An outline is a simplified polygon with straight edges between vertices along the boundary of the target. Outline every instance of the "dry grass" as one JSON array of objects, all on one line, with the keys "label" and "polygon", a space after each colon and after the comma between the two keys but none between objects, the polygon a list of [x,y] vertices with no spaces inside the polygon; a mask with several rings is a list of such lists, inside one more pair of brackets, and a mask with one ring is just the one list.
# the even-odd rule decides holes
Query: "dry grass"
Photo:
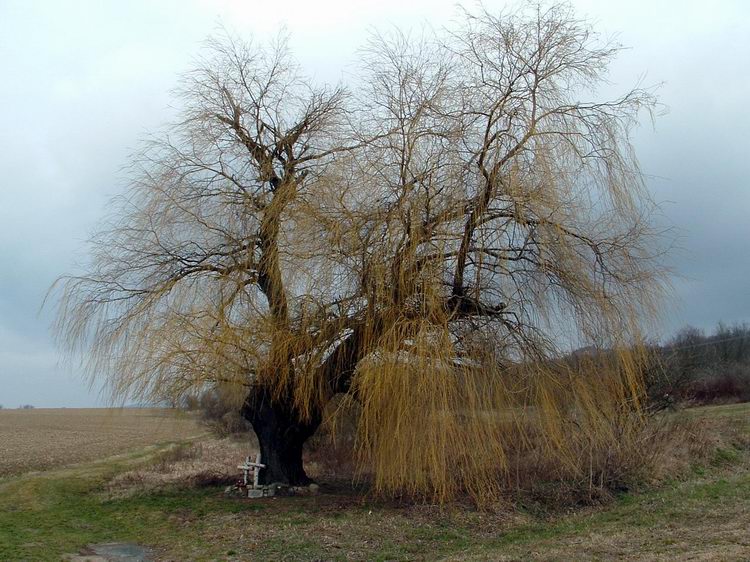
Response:
[{"label": "dry grass", "polygon": [[[696,464],[710,464],[718,452],[750,449],[750,434],[745,426],[733,416],[693,415],[691,410],[676,414],[663,414],[651,418],[634,433],[624,435],[614,443],[576,443],[575,455],[587,468],[581,472],[576,466],[567,469],[547,462],[543,453],[530,444],[512,454],[513,469],[502,478],[503,495],[499,502],[483,506],[490,511],[506,513],[520,505],[549,516],[587,505],[607,504],[622,492],[652,489],[664,482],[687,476]],[[189,443],[177,444],[159,454],[152,462],[119,474],[106,485],[105,496],[120,498],[173,486],[200,488],[214,484],[232,483],[240,476],[236,465],[246,456],[257,453],[257,440],[251,432],[227,437],[212,437]],[[308,473],[322,484],[325,491],[334,496],[348,497],[356,490],[388,502],[388,497],[377,493],[372,487],[372,472],[355,470],[352,427],[330,427],[325,424],[305,449],[305,463]],[[413,503],[417,498],[401,493],[397,502]],[[454,503],[454,507],[465,504],[465,498]]]},{"label": "dry grass", "polygon": [[0,410],[0,477],[63,466],[97,459],[153,444],[184,440],[205,433],[205,429],[192,417],[179,414],[167,409],[36,409],[32,410]]},{"label": "dry grass", "polygon": [[[251,513],[226,513],[213,515],[204,520],[204,534],[217,552],[235,553],[240,557],[226,556],[227,560],[240,559],[250,553],[287,560],[322,559],[360,560],[379,559],[428,560],[600,560],[614,559],[647,561],[669,559],[713,561],[750,559],[750,541],[748,537],[750,476],[747,404],[736,410],[727,408],[709,409],[665,415],[652,421],[640,436],[644,452],[630,460],[630,464],[644,463],[644,494],[626,495],[607,507],[584,507],[567,503],[565,509],[537,511],[529,490],[519,498],[522,509],[499,505],[497,511],[477,511],[455,503],[440,507],[406,501],[385,501],[324,485],[325,496],[287,503],[278,501],[260,502],[263,518]],[[183,549],[181,544],[175,551],[188,557],[206,553],[201,546]],[[562,502],[581,499],[580,491],[576,497],[560,498]],[[635,465],[622,469],[636,474]],[[550,497],[540,498],[549,506]]]},{"label": "dry grass", "polygon": [[258,446],[247,436],[218,439],[214,438],[205,439],[195,443],[177,445],[160,454],[151,464],[118,474],[106,487],[106,495],[111,498],[121,498],[140,493],[158,490],[168,486],[202,486],[221,483],[231,483],[237,480],[239,473],[237,466],[246,456],[255,454]]},{"label": "dry grass", "polygon": [[[750,448],[748,429],[727,416],[695,415],[688,410],[680,413],[664,413],[648,417],[643,423],[636,419],[615,429],[620,430],[610,439],[579,439],[574,430],[566,433],[570,455],[566,464],[549,458],[544,448],[544,436],[531,431],[508,448],[507,469],[496,476],[502,492],[499,503],[533,505],[545,512],[568,509],[575,506],[607,503],[622,492],[648,489],[661,483],[688,473],[695,464],[709,462],[717,449]],[[353,462],[356,418],[349,418],[346,424],[334,428],[327,420],[306,446],[305,462],[309,473],[324,482],[353,480],[365,483],[372,479],[372,470],[357,468]],[[512,416],[509,412],[507,416],[492,416],[501,421]],[[409,494],[396,494],[395,497],[404,498]],[[492,509],[495,503],[483,506]]]}]

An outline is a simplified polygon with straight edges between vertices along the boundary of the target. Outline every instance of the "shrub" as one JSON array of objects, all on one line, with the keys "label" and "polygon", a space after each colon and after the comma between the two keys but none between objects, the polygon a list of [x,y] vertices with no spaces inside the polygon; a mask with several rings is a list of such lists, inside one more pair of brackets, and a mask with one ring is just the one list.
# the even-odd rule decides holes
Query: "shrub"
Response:
[{"label": "shrub", "polygon": [[704,404],[718,402],[750,401],[750,327],[744,324],[730,327],[720,323],[712,335],[707,335],[692,326],[684,328],[662,346],[652,348],[652,362],[643,370],[650,404],[657,409],[681,402]]},{"label": "shrub", "polygon": [[687,393],[693,401],[703,404],[733,401],[750,401],[750,365],[744,364],[731,364],[712,372],[708,372],[692,381]]},{"label": "shrub", "polygon": [[191,410],[198,411],[202,420],[217,436],[221,437],[252,432],[252,427],[240,414],[238,405],[221,388],[217,387],[206,391],[198,397],[191,397],[184,400],[184,407]]}]

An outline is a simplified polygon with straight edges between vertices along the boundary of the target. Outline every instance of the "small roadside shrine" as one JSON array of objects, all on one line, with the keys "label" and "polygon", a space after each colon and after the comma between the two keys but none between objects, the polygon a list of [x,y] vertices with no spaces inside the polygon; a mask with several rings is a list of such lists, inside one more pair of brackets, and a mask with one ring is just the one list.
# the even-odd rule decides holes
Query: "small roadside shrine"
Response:
[{"label": "small roadside shrine", "polygon": [[233,486],[228,486],[225,490],[225,494],[232,495],[239,495],[251,498],[261,498],[279,495],[284,496],[300,496],[317,495],[319,492],[319,487],[317,483],[312,483],[306,486],[295,486],[291,487],[285,484],[277,482],[266,485],[260,484],[260,471],[267,467],[262,462],[261,456],[259,452],[252,461],[250,456],[247,456],[244,462],[236,467],[242,471],[242,479],[238,480]]},{"label": "small roadside shrine", "polygon": [[273,496],[276,488],[272,486],[261,486],[259,483],[260,470],[266,467],[261,462],[261,455],[257,452],[254,463],[250,460],[250,456],[247,456],[245,462],[237,467],[243,472],[242,488],[247,489],[247,497],[254,498]]}]

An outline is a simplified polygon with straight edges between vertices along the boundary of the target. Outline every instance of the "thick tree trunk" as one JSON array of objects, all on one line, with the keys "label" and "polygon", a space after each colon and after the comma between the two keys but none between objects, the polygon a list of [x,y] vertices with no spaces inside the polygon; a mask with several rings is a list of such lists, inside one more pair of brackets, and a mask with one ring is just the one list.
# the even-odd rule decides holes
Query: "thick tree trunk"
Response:
[{"label": "thick tree trunk", "polygon": [[258,438],[262,462],[267,467],[261,471],[259,476],[261,484],[282,483],[291,486],[303,486],[312,482],[305,472],[302,457],[303,446],[307,439],[313,435],[321,422],[321,414],[317,413],[308,420],[301,420],[297,413],[286,404],[273,403],[265,389],[254,389],[247,398],[241,413],[252,425]]},{"label": "thick tree trunk", "polygon": [[[252,424],[258,438],[262,462],[267,467],[260,472],[260,483],[267,484],[278,482],[294,486],[308,485],[311,481],[304,469],[302,458],[302,451],[305,441],[314,434],[322,420],[322,410],[315,411],[309,419],[302,420],[291,404],[291,400],[280,399],[273,401],[267,390],[260,387],[254,387],[250,392],[242,408],[242,416]],[[358,325],[353,331],[326,359],[321,366],[321,377],[328,382],[331,397],[337,393],[351,392],[350,385],[353,374],[361,355],[363,340],[367,332],[364,325]]]}]

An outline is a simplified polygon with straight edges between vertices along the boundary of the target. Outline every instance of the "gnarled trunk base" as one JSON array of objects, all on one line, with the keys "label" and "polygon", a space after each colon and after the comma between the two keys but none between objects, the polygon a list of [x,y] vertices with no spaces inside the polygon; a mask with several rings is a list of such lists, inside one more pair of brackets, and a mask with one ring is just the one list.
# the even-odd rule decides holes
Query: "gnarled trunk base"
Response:
[{"label": "gnarled trunk base", "polygon": [[258,438],[261,456],[261,463],[267,466],[259,474],[260,484],[282,483],[291,486],[304,486],[312,482],[305,472],[302,457],[303,445],[316,431],[321,421],[321,416],[318,412],[309,420],[302,421],[295,410],[286,405],[273,402],[267,391],[258,388],[251,391],[242,409],[242,414],[251,424]]}]

